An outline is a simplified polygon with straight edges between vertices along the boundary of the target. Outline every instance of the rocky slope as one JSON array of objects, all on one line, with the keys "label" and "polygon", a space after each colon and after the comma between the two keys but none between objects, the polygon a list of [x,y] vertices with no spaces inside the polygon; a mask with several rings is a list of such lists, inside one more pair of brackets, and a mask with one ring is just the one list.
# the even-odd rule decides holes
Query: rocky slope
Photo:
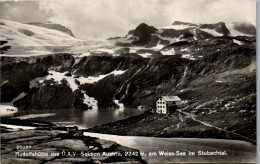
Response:
[{"label": "rocky slope", "polygon": [[[29,93],[16,103],[18,107],[31,108],[28,102],[34,105],[33,101],[43,104],[51,99],[55,102],[59,102],[63,96],[53,96],[56,95],[65,95],[73,98],[67,101],[70,105],[59,107],[58,103],[53,103],[53,108],[73,107],[75,103],[83,100],[84,95],[95,98],[100,108],[113,106],[115,99],[119,100],[127,106],[149,105],[153,105],[159,95],[178,94],[182,99],[199,104],[221,98],[225,97],[245,96],[255,92],[255,55],[254,40],[250,41],[239,37],[240,42],[246,43],[242,46],[232,41],[239,38],[222,37],[223,38],[213,38],[207,41],[201,40],[191,42],[180,42],[168,45],[161,51],[167,51],[175,49],[176,55],[168,56],[161,56],[151,59],[134,56],[137,54],[122,53],[120,56],[113,56],[105,54],[94,55],[86,57],[73,57],[72,54],[55,54],[43,56],[26,58],[22,57],[1,57],[1,67],[2,73],[1,86],[1,102],[10,102],[22,92]],[[55,80],[55,76],[51,77],[51,74],[58,74],[63,77]],[[241,91],[233,90],[233,85],[241,87]],[[39,105],[32,108],[47,108]],[[116,71],[122,72],[118,75]],[[246,79],[251,79],[250,82]]]}]

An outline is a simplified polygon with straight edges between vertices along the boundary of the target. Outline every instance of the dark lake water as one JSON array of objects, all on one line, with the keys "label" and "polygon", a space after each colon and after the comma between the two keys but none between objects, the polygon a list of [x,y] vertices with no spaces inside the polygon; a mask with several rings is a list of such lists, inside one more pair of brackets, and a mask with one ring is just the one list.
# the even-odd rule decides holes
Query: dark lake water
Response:
[{"label": "dark lake water", "polygon": [[71,125],[76,125],[83,128],[88,128],[92,127],[96,125],[101,125],[107,123],[112,122],[123,119],[133,116],[141,114],[145,111],[144,109],[130,108],[119,108],[117,109],[91,109],[87,110],[71,109],[48,110],[28,110],[24,111],[20,110],[13,116],[18,117],[19,117],[23,119],[27,119],[41,121],[45,121],[64,124]]}]

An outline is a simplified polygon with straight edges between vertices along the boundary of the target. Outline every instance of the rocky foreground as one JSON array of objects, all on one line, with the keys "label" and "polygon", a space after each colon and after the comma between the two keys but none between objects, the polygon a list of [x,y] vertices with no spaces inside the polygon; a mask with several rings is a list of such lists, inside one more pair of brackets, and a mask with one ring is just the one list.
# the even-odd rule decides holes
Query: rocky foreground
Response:
[{"label": "rocky foreground", "polygon": [[[83,136],[83,131],[79,131],[76,127],[71,127],[57,126],[50,123],[41,122],[20,121],[20,123],[29,125],[30,124],[38,125],[37,129],[25,130],[15,130],[1,126],[1,163],[5,164],[20,163],[146,163],[141,157],[138,150],[122,146],[113,141],[109,141],[87,136]],[[18,120],[3,120],[4,124],[11,121],[17,123]],[[127,152],[136,152],[130,156],[126,156]]]}]

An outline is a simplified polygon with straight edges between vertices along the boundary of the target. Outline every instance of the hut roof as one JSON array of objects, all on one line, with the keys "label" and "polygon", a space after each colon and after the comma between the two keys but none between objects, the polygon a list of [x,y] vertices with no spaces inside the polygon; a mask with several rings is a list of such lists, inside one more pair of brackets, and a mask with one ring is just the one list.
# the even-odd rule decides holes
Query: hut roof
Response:
[{"label": "hut roof", "polygon": [[181,99],[177,96],[161,96],[162,99],[168,102],[169,101],[181,101]]}]

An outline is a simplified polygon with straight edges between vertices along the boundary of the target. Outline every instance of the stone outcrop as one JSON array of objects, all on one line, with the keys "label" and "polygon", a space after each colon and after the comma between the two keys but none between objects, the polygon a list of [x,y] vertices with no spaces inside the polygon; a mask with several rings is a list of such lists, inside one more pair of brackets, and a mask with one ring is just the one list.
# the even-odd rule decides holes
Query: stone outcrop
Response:
[{"label": "stone outcrop", "polygon": [[69,54],[55,54],[49,55],[24,58],[26,57],[21,58],[17,57],[0,57],[1,63],[1,102],[9,102],[19,95],[19,94],[23,92],[27,93],[30,89],[30,81],[38,77],[43,77],[48,74],[47,70],[51,67],[56,67],[58,71],[65,71],[71,68],[74,62],[74,58]]},{"label": "stone outcrop", "polygon": [[50,81],[46,80],[43,82],[44,86],[38,88],[34,88],[29,91],[26,96],[14,102],[14,106],[18,106],[21,109],[58,109],[77,108],[81,108],[85,109],[89,107],[83,104],[83,94],[78,90],[72,92],[71,88],[68,86],[68,82],[66,80],[62,80],[60,84],[54,83],[54,84]]}]

